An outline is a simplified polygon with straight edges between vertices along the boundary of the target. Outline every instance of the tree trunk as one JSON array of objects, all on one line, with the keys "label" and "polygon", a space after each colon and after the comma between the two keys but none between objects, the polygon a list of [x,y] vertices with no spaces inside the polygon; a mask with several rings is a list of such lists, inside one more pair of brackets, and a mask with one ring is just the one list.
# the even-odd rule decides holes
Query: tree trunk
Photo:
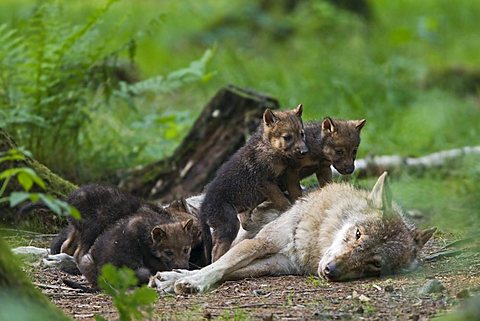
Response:
[{"label": "tree trunk", "polygon": [[120,183],[120,187],[138,196],[168,202],[178,198],[200,193],[205,185],[213,178],[218,168],[239,148],[244,144],[248,136],[256,129],[260,122],[264,111],[267,107],[273,109],[278,108],[278,100],[252,91],[230,86],[219,91],[205,107],[188,134],[171,157],[143,167],[134,169],[126,173]]},{"label": "tree trunk", "polygon": [[[8,161],[0,163],[0,173],[9,168],[22,167],[27,167],[32,168],[45,183],[46,188],[43,192],[36,187],[34,190],[52,195],[58,198],[63,198],[76,189],[75,185],[67,181],[55,174],[46,167],[33,159],[28,157],[23,161]],[[21,221],[16,209],[10,208],[8,203],[0,203],[0,225],[5,225],[20,228],[31,228],[31,225],[44,227],[43,231],[47,231],[51,228],[55,228],[58,223],[58,220],[63,221],[56,216],[50,215],[47,217],[38,219],[37,217],[31,216],[27,218],[23,217]],[[0,152],[4,152],[17,147],[16,143],[7,132],[0,128]],[[6,196],[12,191],[18,191],[23,190],[14,178],[9,184],[5,193]],[[20,221],[22,225],[19,226]]]}]

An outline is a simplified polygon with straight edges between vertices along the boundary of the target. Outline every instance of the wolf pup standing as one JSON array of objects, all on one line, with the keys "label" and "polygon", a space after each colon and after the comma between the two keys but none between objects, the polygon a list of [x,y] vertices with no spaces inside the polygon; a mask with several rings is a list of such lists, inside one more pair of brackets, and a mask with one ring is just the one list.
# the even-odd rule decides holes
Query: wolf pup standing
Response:
[{"label": "wolf pup standing", "polygon": [[[203,234],[206,239],[205,251],[207,257],[211,255],[214,261],[223,255],[229,248],[239,229],[238,212],[249,211],[267,199],[272,202],[277,209],[284,210],[289,207],[290,203],[278,186],[277,179],[285,170],[288,162],[295,158],[304,156],[308,151],[305,141],[303,125],[301,118],[303,109],[302,105],[298,105],[296,109],[288,111],[278,111],[274,112],[267,108],[263,115],[263,122],[257,131],[242,148],[237,151],[228,161],[221,166],[212,182],[207,187],[205,197],[200,209],[200,218],[202,222]],[[212,239],[207,239],[210,235],[210,228],[213,228]]]},{"label": "wolf pup standing", "polygon": [[167,292],[184,293],[204,292],[219,282],[251,277],[292,274],[302,275],[317,274],[330,281],[337,281],[389,274],[402,269],[414,268],[417,264],[417,257],[421,249],[430,238],[436,229],[419,230],[406,222],[399,207],[392,202],[388,185],[385,180],[386,172],[380,176],[370,193],[355,188],[348,184],[330,184],[321,189],[310,193],[275,220],[268,224],[252,239],[246,239],[230,249],[225,255],[211,265],[196,271],[185,270],[166,272],[160,272],[150,280],[150,285]]},{"label": "wolf pup standing", "polygon": [[332,181],[332,177],[331,164],[341,175],[351,174],[354,169],[354,163],[360,142],[360,133],[366,122],[366,119],[356,120],[334,120],[327,116],[322,122],[313,122],[305,124],[305,131],[306,141],[309,152],[305,157],[297,160],[294,165],[289,168],[282,179],[289,193],[289,197],[292,202],[302,195],[299,181],[315,173],[321,188]]}]

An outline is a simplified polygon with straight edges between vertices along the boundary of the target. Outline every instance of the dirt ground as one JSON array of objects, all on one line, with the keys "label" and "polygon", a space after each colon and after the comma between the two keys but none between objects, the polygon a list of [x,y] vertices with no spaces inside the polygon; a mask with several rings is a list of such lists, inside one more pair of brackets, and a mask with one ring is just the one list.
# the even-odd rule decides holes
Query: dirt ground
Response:
[{"label": "dirt ground", "polygon": [[[442,257],[432,261],[423,262],[421,268],[412,273],[387,277],[339,283],[329,283],[312,276],[296,276],[268,277],[231,282],[227,282],[207,294],[193,295],[162,296],[155,305],[154,320],[199,320],[203,319],[224,320],[425,320],[450,310],[466,297],[480,293],[480,256],[478,252],[472,251],[449,257]],[[62,279],[66,278],[84,283],[81,277],[69,275],[58,270],[37,265],[26,268],[34,283],[58,306],[75,319],[80,320],[92,320],[97,313],[110,320],[116,320],[118,316],[108,296],[96,293],[83,293],[78,290],[69,288],[62,283]],[[432,278],[437,280],[445,287],[439,293],[419,294],[419,289]],[[437,237],[426,245],[424,257],[436,252],[449,241],[442,237]]]}]

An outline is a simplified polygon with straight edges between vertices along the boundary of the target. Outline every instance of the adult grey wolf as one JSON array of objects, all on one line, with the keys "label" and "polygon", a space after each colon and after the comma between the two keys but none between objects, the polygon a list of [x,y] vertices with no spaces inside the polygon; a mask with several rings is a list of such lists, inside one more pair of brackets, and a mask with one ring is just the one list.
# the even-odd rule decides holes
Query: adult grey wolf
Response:
[{"label": "adult grey wolf", "polygon": [[150,280],[149,285],[167,292],[184,293],[205,292],[219,282],[251,277],[292,274],[300,275],[317,274],[331,281],[338,281],[386,274],[416,266],[419,251],[432,235],[436,229],[419,230],[406,222],[398,205],[392,202],[390,190],[385,180],[387,173],[381,175],[370,193],[356,188],[348,184],[330,184],[319,190],[312,192],[297,202],[287,211],[261,229],[253,239],[246,239],[231,248],[227,253],[214,263],[199,270],[192,271],[182,270],[159,272]]}]

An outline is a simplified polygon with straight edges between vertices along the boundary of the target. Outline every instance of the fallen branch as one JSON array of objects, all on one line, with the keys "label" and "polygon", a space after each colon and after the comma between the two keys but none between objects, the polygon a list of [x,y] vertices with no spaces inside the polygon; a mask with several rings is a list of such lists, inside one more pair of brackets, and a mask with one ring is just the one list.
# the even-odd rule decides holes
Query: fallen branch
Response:
[{"label": "fallen branch", "polygon": [[[355,163],[355,173],[360,177],[368,177],[380,175],[382,172],[387,171],[394,173],[407,170],[412,171],[420,171],[427,168],[440,167],[467,155],[480,155],[480,146],[467,146],[465,147],[441,151],[420,157],[403,157],[398,155],[376,156],[371,156],[364,159],[358,159]],[[338,176],[340,175],[332,166],[334,176]]]}]

